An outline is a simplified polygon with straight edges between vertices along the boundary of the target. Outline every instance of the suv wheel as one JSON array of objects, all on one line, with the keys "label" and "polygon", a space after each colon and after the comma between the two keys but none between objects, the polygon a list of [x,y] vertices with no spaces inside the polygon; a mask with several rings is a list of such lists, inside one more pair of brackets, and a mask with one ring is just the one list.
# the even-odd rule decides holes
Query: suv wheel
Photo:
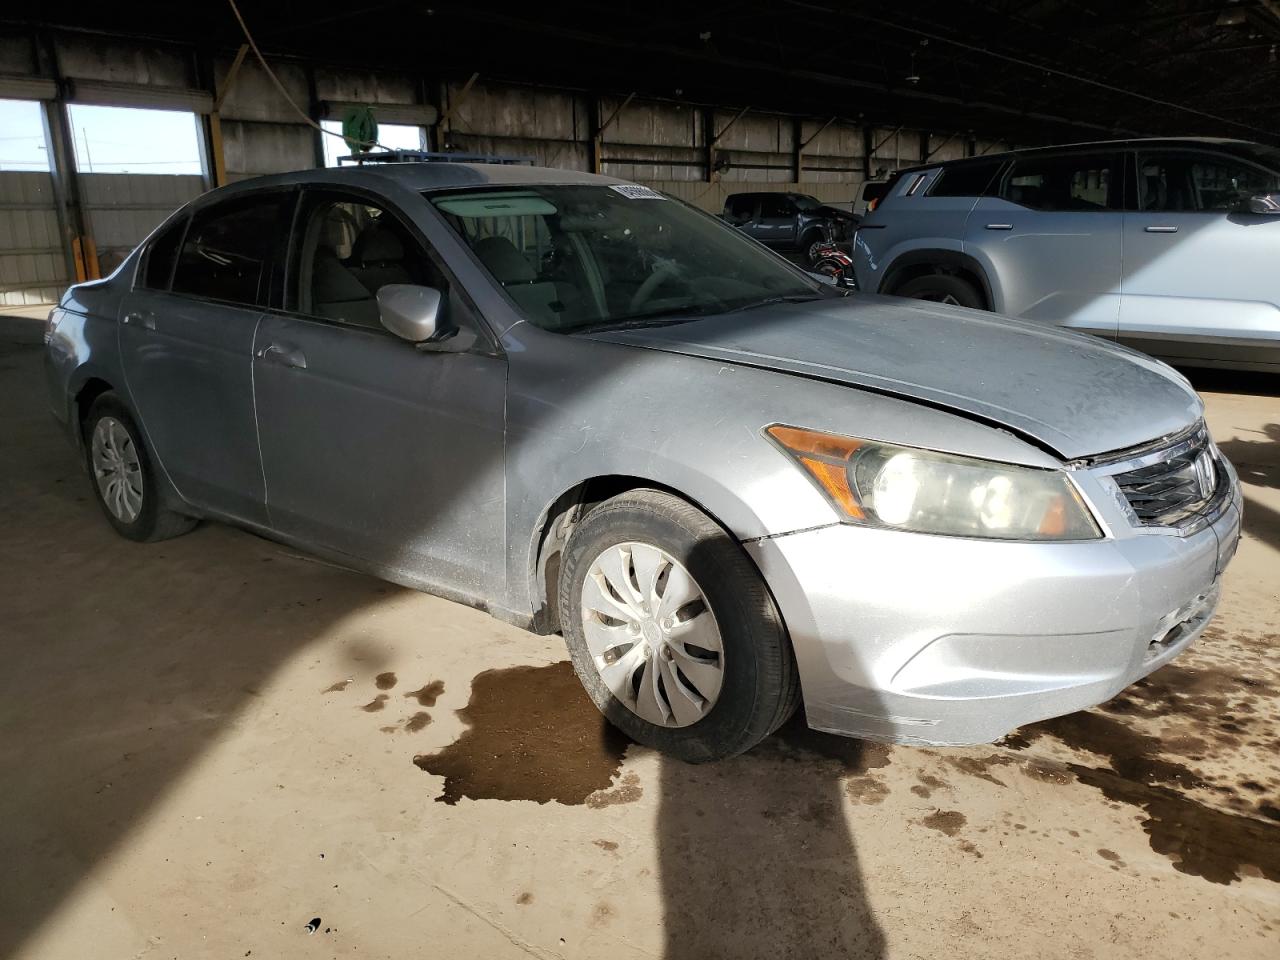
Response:
[{"label": "suv wheel", "polygon": [[978,309],[985,309],[985,303],[979,291],[968,281],[950,274],[937,273],[915,278],[903,284],[894,291],[895,295],[904,297],[949,304]]}]

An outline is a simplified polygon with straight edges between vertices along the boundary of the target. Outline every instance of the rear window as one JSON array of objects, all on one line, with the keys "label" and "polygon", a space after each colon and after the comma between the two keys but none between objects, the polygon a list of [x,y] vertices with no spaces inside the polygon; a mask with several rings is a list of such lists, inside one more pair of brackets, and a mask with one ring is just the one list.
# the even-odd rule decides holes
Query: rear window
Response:
[{"label": "rear window", "polygon": [[178,252],[187,223],[187,218],[183,217],[160,233],[152,242],[146,251],[139,284],[143,288],[155,290],[168,290]]},{"label": "rear window", "polygon": [[183,243],[172,285],[173,292],[250,306],[266,306],[272,257],[277,244],[283,210],[292,197],[276,193],[228,200],[196,213]]},{"label": "rear window", "polygon": [[999,161],[982,163],[966,164],[945,168],[936,180],[927,194],[932,197],[979,197],[985,194],[1001,165]]}]

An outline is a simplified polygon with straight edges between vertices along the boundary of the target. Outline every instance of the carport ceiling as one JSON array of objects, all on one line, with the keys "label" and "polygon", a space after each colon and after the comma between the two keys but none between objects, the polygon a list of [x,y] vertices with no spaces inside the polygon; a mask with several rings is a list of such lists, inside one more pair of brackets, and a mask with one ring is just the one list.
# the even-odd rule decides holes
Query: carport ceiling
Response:
[{"label": "carport ceiling", "polygon": [[[342,63],[411,69],[426,75],[464,78],[475,72],[490,78],[755,108],[929,129],[941,135],[974,133],[1027,143],[1134,135],[1215,135],[1280,141],[1277,47],[1280,43],[1280,0],[1152,0],[1129,2],[1045,0],[950,0],[901,5],[823,0],[781,0],[651,4],[626,8],[583,2],[497,4],[436,0],[429,2],[239,2],[264,52]],[[52,15],[48,24],[183,41],[203,47],[234,48],[242,39],[225,0],[184,5],[180,18],[171,3],[144,1]]]}]

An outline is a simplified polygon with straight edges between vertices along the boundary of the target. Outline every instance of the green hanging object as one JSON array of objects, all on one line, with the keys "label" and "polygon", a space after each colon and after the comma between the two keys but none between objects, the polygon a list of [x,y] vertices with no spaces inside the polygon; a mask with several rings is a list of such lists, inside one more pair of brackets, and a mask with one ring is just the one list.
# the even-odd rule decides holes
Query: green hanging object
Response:
[{"label": "green hanging object", "polygon": [[342,119],[342,134],[347,145],[353,154],[368,152],[377,140],[378,134],[378,125],[372,108],[368,106],[353,106],[346,110]]}]

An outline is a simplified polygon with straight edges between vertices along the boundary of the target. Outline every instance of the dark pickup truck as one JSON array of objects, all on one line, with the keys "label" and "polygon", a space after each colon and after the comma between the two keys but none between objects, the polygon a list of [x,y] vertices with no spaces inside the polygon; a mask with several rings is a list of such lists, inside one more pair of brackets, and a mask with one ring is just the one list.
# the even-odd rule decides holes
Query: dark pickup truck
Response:
[{"label": "dark pickup truck", "polygon": [[726,198],[723,219],[755,239],[777,250],[800,251],[808,258],[814,245],[824,241],[843,243],[849,241],[860,219],[856,214],[823,204],[811,196],[784,192],[733,193]]}]

